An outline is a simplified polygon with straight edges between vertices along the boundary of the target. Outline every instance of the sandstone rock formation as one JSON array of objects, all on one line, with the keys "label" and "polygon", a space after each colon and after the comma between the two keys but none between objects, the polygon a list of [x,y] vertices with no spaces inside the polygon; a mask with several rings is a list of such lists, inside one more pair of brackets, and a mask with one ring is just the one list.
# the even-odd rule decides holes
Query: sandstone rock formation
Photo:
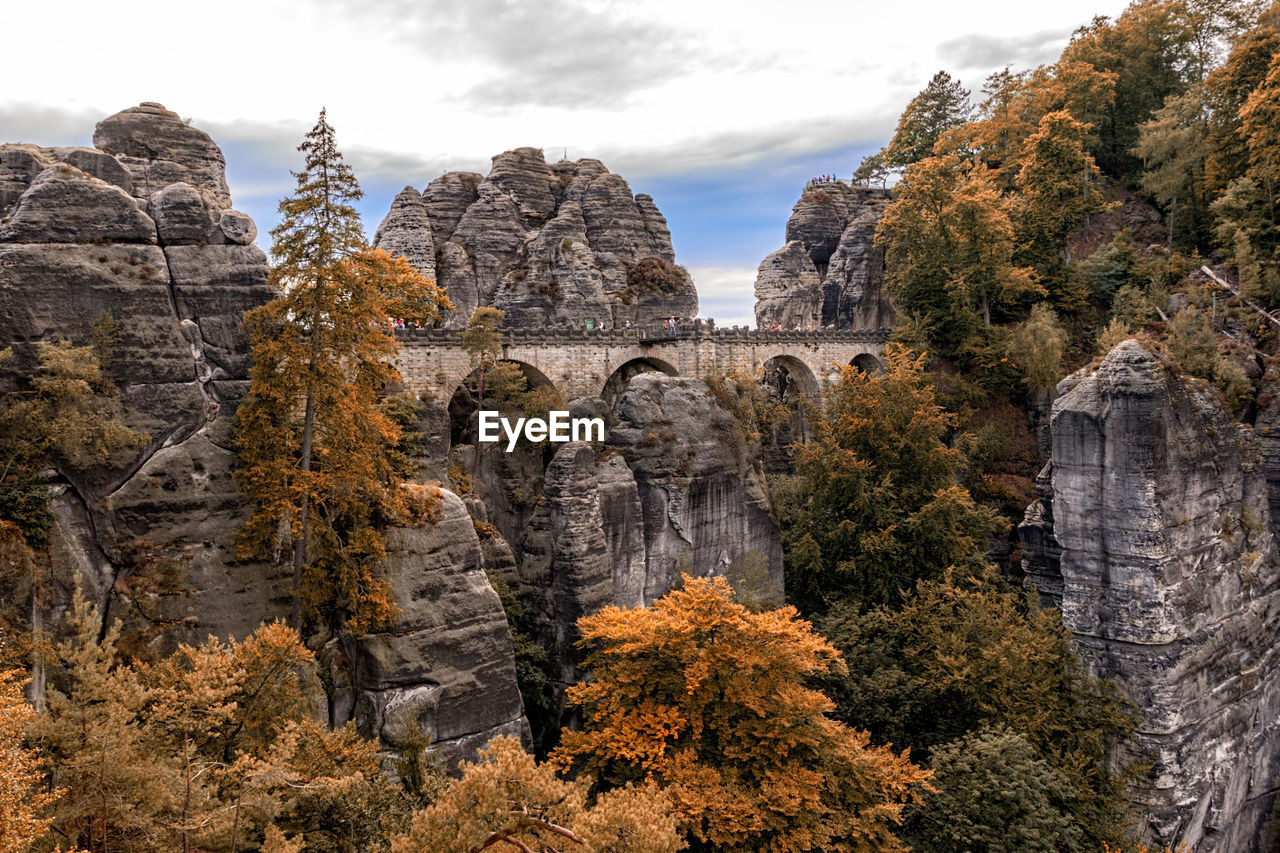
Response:
[{"label": "sandstone rock formation", "polygon": [[401,746],[415,725],[432,740],[430,750],[451,768],[461,760],[476,760],[478,750],[493,737],[504,734],[519,737],[526,733],[520,694],[516,687],[512,642],[501,603],[483,572],[481,546],[465,505],[453,492],[443,491],[437,518],[421,527],[392,529],[388,536],[387,559],[381,568],[390,582],[400,612],[394,624],[377,633],[366,635],[353,642],[357,697],[355,711],[356,724],[366,736],[377,737],[389,751]]},{"label": "sandstone rock formation", "polygon": [[[64,600],[78,573],[97,602],[141,628],[171,623],[160,642],[202,638],[208,633],[244,635],[264,619],[288,611],[286,581],[267,567],[236,561],[231,541],[247,510],[229,475],[232,462],[227,436],[234,409],[247,384],[248,345],[239,323],[244,311],[268,300],[266,256],[250,242],[255,232],[251,219],[231,209],[220,150],[210,138],[157,104],[144,104],[103,120],[95,133],[96,149],[0,145],[0,286],[9,296],[0,307],[0,344],[15,350],[2,386],[7,391],[35,368],[37,343],[62,339],[85,345],[96,318],[109,311],[118,331],[109,373],[120,389],[124,421],[150,436],[147,445],[90,470],[62,469],[54,505],[59,522],[51,537],[57,582]],[[183,566],[177,595],[129,581],[159,563]]]},{"label": "sandstone rock formation", "polygon": [[786,245],[762,261],[756,278],[756,321],[758,328],[802,328],[877,329],[893,326],[894,312],[884,291],[884,253],[873,245],[874,233],[889,197],[886,192],[833,183],[807,188],[795,205],[786,229]]},{"label": "sandstone rock formation", "polygon": [[489,176],[452,171],[432,181],[415,203],[408,188],[399,195],[379,230],[376,244],[405,256],[427,275],[435,275],[455,306],[445,325],[460,328],[478,305],[492,305],[504,309],[508,326],[523,327],[559,324],[582,326],[586,319],[615,326],[625,323],[650,324],[674,315],[687,320],[697,313],[697,295],[687,271],[676,265],[667,224],[648,195],[633,195],[624,180],[593,159],[547,165],[539,149],[520,148],[495,156]]},{"label": "sandstone rock formation", "polygon": [[771,514],[762,476],[754,465],[733,415],[717,403],[705,382],[644,372],[632,380],[614,407],[619,423],[609,431],[608,443],[621,451],[634,476],[642,509],[645,550],[645,575],[640,587],[645,604],[662,595],[678,581],[682,570],[698,575],[728,574],[745,560],[763,559],[769,581],[780,591],[782,587],[781,544],[777,525]]},{"label": "sandstone rock formation", "polygon": [[1074,633],[1076,648],[1094,673],[1113,679],[1144,715],[1134,745],[1153,765],[1152,775],[1138,784],[1137,799],[1146,820],[1143,832],[1158,847],[1184,845],[1201,853],[1264,849],[1280,765],[1280,655],[1274,633],[1280,614],[1280,573],[1260,449],[1249,428],[1234,425],[1209,386],[1176,375],[1136,341],[1126,341],[1113,350],[1097,370],[1064,379],[1052,411],[1053,457],[1051,474],[1041,480],[1053,502],[1032,506],[1023,529],[1030,574],[1052,598],[1059,594],[1065,625]]}]

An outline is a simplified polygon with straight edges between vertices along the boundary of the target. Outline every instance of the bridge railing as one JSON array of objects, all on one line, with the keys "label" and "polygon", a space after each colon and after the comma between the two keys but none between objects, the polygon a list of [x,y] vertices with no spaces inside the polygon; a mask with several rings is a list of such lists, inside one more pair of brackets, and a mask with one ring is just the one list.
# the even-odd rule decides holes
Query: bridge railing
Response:
[{"label": "bridge railing", "polygon": [[[852,330],[823,329],[819,330],[760,330],[743,327],[717,328],[712,320],[695,320],[679,324],[674,330],[661,324],[621,328],[588,330],[581,327],[508,328],[502,330],[504,342],[511,345],[554,344],[581,342],[651,345],[694,339],[709,339],[717,341],[765,344],[783,342],[807,344],[840,343],[859,343],[882,344],[889,339],[890,329]],[[427,343],[431,342],[460,344],[462,330],[429,328],[425,329],[395,329],[396,338],[405,343]]]}]

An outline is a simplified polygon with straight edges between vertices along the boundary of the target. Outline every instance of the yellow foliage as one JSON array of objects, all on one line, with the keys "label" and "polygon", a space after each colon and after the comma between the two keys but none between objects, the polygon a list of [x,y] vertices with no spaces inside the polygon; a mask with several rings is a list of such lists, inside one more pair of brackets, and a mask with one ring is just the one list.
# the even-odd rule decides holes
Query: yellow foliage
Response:
[{"label": "yellow foliage", "polygon": [[52,819],[43,815],[46,810],[60,795],[60,791],[49,791],[39,770],[38,752],[25,744],[25,726],[36,715],[21,692],[27,678],[19,669],[0,672],[0,853],[26,853],[31,844],[46,833]]},{"label": "yellow foliage", "polygon": [[480,763],[464,764],[461,778],[450,783],[431,806],[415,814],[409,833],[394,840],[392,853],[436,853],[440,851],[477,852],[491,847],[550,853],[567,849],[584,853],[673,853],[684,848],[676,829],[668,797],[651,784],[608,791],[587,807],[588,780],[567,781],[558,777],[552,764],[537,765],[515,738],[504,736],[492,740],[481,754]]},{"label": "yellow foliage", "polygon": [[685,574],[682,587],[667,594],[650,608],[623,610],[612,606],[579,621],[592,679],[570,688],[570,699],[583,709],[583,730],[565,733],[555,760],[580,765],[611,783],[653,781],[670,795],[682,828],[708,850],[889,851],[904,849],[891,831],[904,806],[925,786],[929,774],[910,763],[907,754],[870,746],[867,734],[849,729],[825,716],[834,707],[827,697],[805,685],[809,678],[845,668],[837,651],[798,617],[794,607],[754,614],[732,601],[732,591],[725,579],[694,579]]}]

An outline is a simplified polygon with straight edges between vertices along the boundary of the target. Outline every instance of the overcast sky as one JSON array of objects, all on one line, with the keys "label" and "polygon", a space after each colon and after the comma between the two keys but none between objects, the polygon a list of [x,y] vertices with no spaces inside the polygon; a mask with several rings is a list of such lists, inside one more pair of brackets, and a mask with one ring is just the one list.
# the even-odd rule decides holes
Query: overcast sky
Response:
[{"label": "overcast sky", "polygon": [[293,185],[288,169],[301,165],[294,149],[323,105],[367,194],[362,213],[371,234],[398,190],[459,168],[487,173],[490,156],[518,146],[543,147],[548,159],[595,157],[628,180],[633,192],[649,192],[669,220],[678,261],[691,269],[701,295],[702,313],[728,325],[751,322],[755,269],[764,256],[781,246],[787,217],[805,179],[829,171],[847,178],[863,156],[886,142],[904,105],[938,69],[946,69],[977,93],[987,74],[1008,64],[1020,69],[1055,59],[1073,30],[1097,15],[1118,15],[1125,4],[1116,0],[1066,0],[1048,5],[1003,0],[981,4],[908,0],[865,2],[674,0],[226,0],[212,5],[179,0],[64,0],[52,7],[30,2],[4,4],[6,83],[0,90],[0,140],[52,145],[88,144],[97,120],[140,101],[159,101],[211,134],[227,154],[229,182],[236,206],[254,215],[264,236],[275,219],[275,204]]}]

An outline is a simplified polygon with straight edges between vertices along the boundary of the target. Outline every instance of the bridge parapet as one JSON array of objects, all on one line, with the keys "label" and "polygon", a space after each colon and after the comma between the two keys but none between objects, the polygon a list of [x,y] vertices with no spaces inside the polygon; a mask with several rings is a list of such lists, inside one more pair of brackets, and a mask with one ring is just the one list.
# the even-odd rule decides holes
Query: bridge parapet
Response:
[{"label": "bridge parapet", "polygon": [[[735,327],[720,330],[711,320],[680,324],[674,333],[668,328],[593,329],[562,327],[502,330],[502,357],[523,365],[529,375],[546,380],[570,396],[600,395],[618,376],[628,377],[638,369],[655,369],[673,375],[701,378],[731,374],[756,374],[772,361],[783,366],[796,380],[804,393],[820,398],[824,383],[836,377],[841,365],[853,364],[874,370],[879,366],[890,330],[763,330]],[[402,345],[397,361],[406,389],[446,402],[476,365],[463,347],[461,330],[406,329],[395,332]]]},{"label": "bridge parapet", "polygon": [[[509,345],[526,344],[552,345],[569,342],[597,342],[603,344],[636,344],[647,346],[684,341],[712,339],[718,342],[767,344],[784,342],[793,343],[830,344],[837,343],[884,344],[891,337],[888,329],[862,330],[762,330],[736,326],[730,328],[682,327],[674,334],[651,334],[649,330],[633,329],[588,330],[583,328],[557,327],[529,329],[509,328],[501,330],[503,341]],[[395,329],[396,338],[406,344],[435,342],[461,344],[462,330],[428,329]]]}]

